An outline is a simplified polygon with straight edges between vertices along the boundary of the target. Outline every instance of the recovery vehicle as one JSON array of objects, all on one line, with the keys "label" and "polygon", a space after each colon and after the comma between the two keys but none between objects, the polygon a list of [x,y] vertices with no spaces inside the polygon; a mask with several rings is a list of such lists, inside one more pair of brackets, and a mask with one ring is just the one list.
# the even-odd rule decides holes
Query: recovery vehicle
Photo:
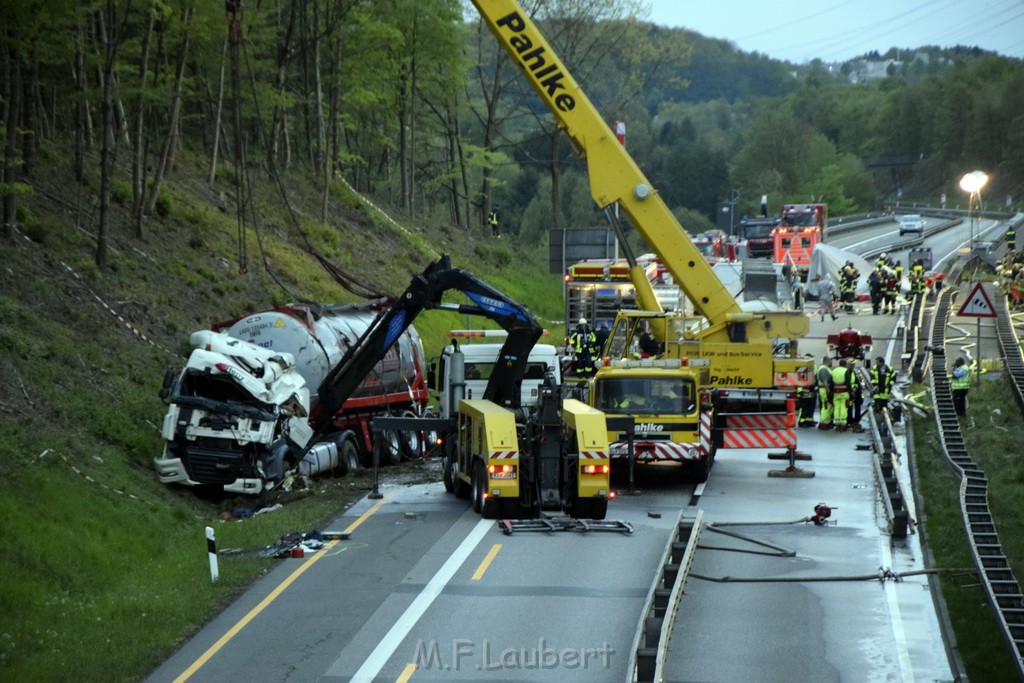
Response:
[{"label": "recovery vehicle", "polygon": [[794,268],[801,280],[806,282],[814,248],[823,242],[827,228],[828,218],[827,205],[819,203],[809,204],[784,204],[779,224],[772,232],[773,262]]},{"label": "recovery vehicle", "polygon": [[[695,413],[670,413],[634,412],[638,424],[650,428],[637,430],[636,439],[652,445],[652,451],[634,450],[634,454],[662,452],[666,459],[699,461],[698,476],[705,476],[717,447],[795,447],[795,405],[790,392],[813,381],[811,362],[797,355],[797,340],[807,334],[810,322],[800,310],[745,311],[717,277],[707,261],[538,30],[516,0],[472,0],[483,19],[534,88],[587,164],[592,197],[618,228],[608,208],[615,203],[651,247],[695,309],[692,318],[665,314],[643,269],[627,254],[640,312],[619,314],[608,343],[619,350],[602,363],[590,383],[588,402],[603,409],[602,398],[613,393],[602,388],[603,381],[622,382],[631,377],[653,378],[654,362],[673,361],[677,394],[693,383]],[[664,345],[659,359],[638,359],[649,367],[613,366],[610,358],[632,362],[638,360],[630,357],[645,335],[652,335]],[[680,432],[666,428],[666,424],[700,422],[694,441],[678,441]],[[622,451],[621,433],[609,434],[613,455]],[[775,348],[786,350],[776,358]]]}]

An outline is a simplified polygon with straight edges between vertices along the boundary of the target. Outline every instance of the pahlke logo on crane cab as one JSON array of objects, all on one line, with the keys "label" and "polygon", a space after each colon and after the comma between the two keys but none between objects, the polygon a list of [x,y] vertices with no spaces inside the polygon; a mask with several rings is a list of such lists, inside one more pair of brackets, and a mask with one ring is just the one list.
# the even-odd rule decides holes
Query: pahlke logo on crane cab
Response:
[{"label": "pahlke logo on crane cab", "polygon": [[725,376],[715,375],[710,376],[710,384],[713,386],[730,386],[734,387],[741,386],[750,386],[754,383],[751,378],[738,375],[727,375]]},{"label": "pahlke logo on crane cab", "polygon": [[497,20],[495,25],[505,28],[513,34],[509,39],[509,43],[517,53],[524,67],[536,78],[539,85],[559,110],[565,112],[572,111],[576,105],[575,96],[565,91],[566,85],[562,82],[566,76],[556,58],[542,45],[538,45],[540,39],[535,40],[524,34],[526,23],[517,11]]}]

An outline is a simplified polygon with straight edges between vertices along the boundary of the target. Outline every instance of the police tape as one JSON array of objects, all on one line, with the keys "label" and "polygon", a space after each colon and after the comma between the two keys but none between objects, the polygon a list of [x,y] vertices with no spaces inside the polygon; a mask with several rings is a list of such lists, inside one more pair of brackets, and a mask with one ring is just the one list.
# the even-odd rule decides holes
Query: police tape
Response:
[{"label": "police tape", "polygon": [[117,320],[137,338],[161,350],[170,355],[178,357],[178,355],[148,337],[132,323],[109,305],[101,298],[88,286],[80,275],[64,262],[60,260],[60,263],[70,274],[82,284],[103,308],[113,315]]},{"label": "police tape", "polygon": [[[92,483],[106,490],[125,497],[132,500],[143,503],[149,503],[153,502],[140,496],[118,488],[107,485],[82,470],[67,458],[65,455],[61,454],[60,458],[69,468],[87,482]],[[42,460],[53,449],[46,449],[37,456],[37,460]]]}]

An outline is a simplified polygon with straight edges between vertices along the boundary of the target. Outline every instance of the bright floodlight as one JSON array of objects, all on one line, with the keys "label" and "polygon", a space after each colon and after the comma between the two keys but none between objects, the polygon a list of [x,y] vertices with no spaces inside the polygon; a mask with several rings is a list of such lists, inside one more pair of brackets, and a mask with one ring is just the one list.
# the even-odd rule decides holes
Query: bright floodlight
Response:
[{"label": "bright floodlight", "polygon": [[965,174],[960,181],[960,187],[965,191],[972,194],[978,193],[988,181],[988,177],[984,172],[976,170],[972,172]]}]

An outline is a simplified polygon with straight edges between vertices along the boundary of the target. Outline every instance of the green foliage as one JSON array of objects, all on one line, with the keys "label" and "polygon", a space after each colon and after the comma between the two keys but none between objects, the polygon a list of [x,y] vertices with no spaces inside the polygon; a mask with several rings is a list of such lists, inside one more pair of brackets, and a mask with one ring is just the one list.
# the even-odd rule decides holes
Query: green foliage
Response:
[{"label": "green foliage", "polygon": [[[942,593],[947,605],[961,655],[969,677],[975,680],[1010,680],[1015,677],[1014,666],[986,596],[977,579],[969,552],[960,509],[959,483],[945,459],[930,419],[914,418],[915,464],[920,477],[925,506],[921,514],[929,546],[939,568]],[[995,376],[993,380],[983,376],[984,391],[971,387],[968,420],[963,431],[967,450],[987,475],[989,507],[996,520],[1001,542],[1015,575],[1019,577],[1024,569],[1019,558],[1024,558],[1024,525],[1018,512],[1023,502],[1020,484],[1024,479],[1024,467],[1014,455],[1024,435],[1024,422],[1017,411],[1005,409],[1015,403],[1007,379]]]},{"label": "green foliage", "polygon": [[172,202],[169,196],[164,192],[162,192],[157,198],[154,204],[154,210],[156,214],[161,217],[167,217],[171,212]]}]

